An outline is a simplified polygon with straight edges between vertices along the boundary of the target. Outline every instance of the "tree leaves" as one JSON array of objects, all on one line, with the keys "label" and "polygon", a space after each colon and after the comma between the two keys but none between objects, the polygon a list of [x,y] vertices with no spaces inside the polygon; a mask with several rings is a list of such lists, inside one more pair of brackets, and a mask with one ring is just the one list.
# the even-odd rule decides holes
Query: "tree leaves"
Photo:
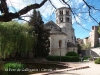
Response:
[{"label": "tree leaves", "polygon": [[18,53],[32,51],[34,44],[35,44],[34,41],[36,38],[33,33],[33,36],[28,33],[29,29],[30,31],[30,26],[26,25],[22,25],[17,22],[13,21],[14,22],[2,23],[4,22],[0,23],[0,57],[3,58],[4,58],[14,52],[20,52]]}]

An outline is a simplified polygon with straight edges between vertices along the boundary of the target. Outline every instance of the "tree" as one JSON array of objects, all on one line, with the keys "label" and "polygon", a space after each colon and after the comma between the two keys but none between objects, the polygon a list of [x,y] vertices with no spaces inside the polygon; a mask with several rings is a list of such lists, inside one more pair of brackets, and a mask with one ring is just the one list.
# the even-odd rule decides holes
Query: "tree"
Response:
[{"label": "tree", "polygon": [[91,48],[91,44],[92,43],[88,42],[87,43],[82,45],[82,49],[85,50],[89,50]]},{"label": "tree", "polygon": [[28,51],[32,51],[32,47],[33,47],[35,43],[34,42],[35,36],[30,36],[32,35],[28,34],[28,32],[30,29],[31,28],[27,25],[22,25],[17,22],[13,21],[14,22],[3,23],[5,22],[0,23],[0,58],[5,58],[7,56],[12,55],[10,54],[15,53],[15,57],[17,57],[21,54],[20,53],[26,52],[27,54]]},{"label": "tree", "polygon": [[32,31],[31,29],[31,34],[34,30],[35,32],[35,33],[37,36],[37,42],[34,52],[35,52],[35,56],[38,57],[46,57],[48,55],[49,51],[50,44],[49,39],[49,34],[50,36],[49,30],[45,29],[44,26],[44,21],[43,23],[41,15],[39,11],[33,10],[33,13],[31,18],[29,24],[30,25],[34,27]]},{"label": "tree", "polygon": [[99,24],[98,33],[100,37],[100,23],[99,21]]},{"label": "tree", "polygon": [[[43,0],[39,3],[41,4],[36,3],[28,5],[17,12],[13,13],[9,11],[9,6],[8,8],[7,0],[0,0],[0,10],[2,14],[1,16],[0,14],[0,22],[6,22],[11,21],[11,20],[16,18],[21,19],[22,19],[21,16],[25,14],[31,10],[33,9],[37,9],[41,7],[48,1],[50,2],[52,6],[56,9],[56,8],[52,1],[50,0]],[[95,11],[100,11],[100,9],[99,8],[92,5],[91,6],[89,2],[88,4],[88,0],[82,0],[84,4],[87,8],[86,12],[84,11],[80,11],[82,10],[78,11],[76,10],[80,8],[75,8],[71,7],[70,2],[75,1],[73,0],[64,1],[66,0],[60,0],[61,3],[68,6],[68,7],[71,11],[73,15],[74,18],[78,24],[79,24],[76,18],[77,15],[78,17],[78,12],[83,14],[86,13],[87,14],[88,13],[91,18],[98,23],[98,20],[97,22],[96,18],[93,17],[91,13],[93,12],[91,11],[97,10]],[[85,29],[82,25],[79,26],[81,26]]]}]

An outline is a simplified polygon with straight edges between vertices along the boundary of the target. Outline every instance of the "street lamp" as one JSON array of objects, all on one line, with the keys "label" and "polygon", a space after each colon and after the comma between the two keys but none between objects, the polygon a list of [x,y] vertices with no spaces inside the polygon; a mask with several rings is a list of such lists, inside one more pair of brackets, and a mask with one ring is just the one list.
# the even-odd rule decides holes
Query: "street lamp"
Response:
[{"label": "street lamp", "polygon": [[61,45],[62,41],[60,40],[59,39],[59,43],[60,53],[60,63],[61,61]]}]

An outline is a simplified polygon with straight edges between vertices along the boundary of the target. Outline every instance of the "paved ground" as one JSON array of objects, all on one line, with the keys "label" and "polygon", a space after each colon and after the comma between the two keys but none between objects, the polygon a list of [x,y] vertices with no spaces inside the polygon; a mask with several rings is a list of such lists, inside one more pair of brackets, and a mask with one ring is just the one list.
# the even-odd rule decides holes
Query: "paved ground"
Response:
[{"label": "paved ground", "polygon": [[[69,64],[72,66],[75,66],[76,64],[76,67],[79,66],[77,67],[82,66],[89,66],[90,68],[83,69],[71,71],[66,71],[58,73],[50,74],[48,75],[100,75],[100,65],[98,64],[94,64],[94,62],[90,62],[84,63],[85,62],[81,63],[76,63],[74,62]],[[79,64],[79,65],[78,66],[78,64]]]}]

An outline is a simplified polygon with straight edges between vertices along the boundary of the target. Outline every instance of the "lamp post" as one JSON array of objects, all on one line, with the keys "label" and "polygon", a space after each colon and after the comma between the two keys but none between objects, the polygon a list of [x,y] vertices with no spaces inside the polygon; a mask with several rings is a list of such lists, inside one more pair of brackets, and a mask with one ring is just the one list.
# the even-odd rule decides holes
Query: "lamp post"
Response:
[{"label": "lamp post", "polygon": [[62,41],[60,39],[59,43],[60,53],[60,63],[61,61],[61,45]]}]

